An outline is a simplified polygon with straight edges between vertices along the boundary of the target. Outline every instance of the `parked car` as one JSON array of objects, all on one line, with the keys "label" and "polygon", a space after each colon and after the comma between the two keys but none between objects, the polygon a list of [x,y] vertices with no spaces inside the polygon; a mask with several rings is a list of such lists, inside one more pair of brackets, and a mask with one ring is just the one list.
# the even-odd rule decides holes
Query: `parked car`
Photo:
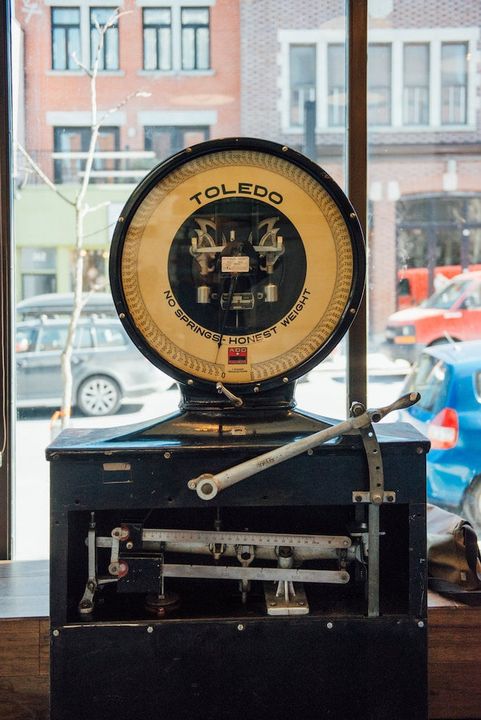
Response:
[{"label": "parked car", "polygon": [[[101,319],[92,317],[81,320],[76,334],[72,359],[73,383],[73,403],[86,415],[98,416],[112,414],[118,410],[123,400],[137,397],[158,390],[166,390],[174,384],[172,379],[149,363],[134,346],[117,319]],[[16,359],[17,403],[18,407],[60,407],[62,396],[61,354],[66,342],[68,320],[38,318],[16,324]]]},{"label": "parked car", "polygon": [[481,337],[481,271],[459,274],[419,306],[399,311],[389,316],[386,328],[384,349],[392,359],[400,358],[413,362],[425,347],[446,342],[450,339],[457,341],[475,340]]},{"label": "parked car", "polygon": [[481,531],[481,341],[441,344],[424,350],[406,380],[403,392],[417,391],[422,395],[419,402],[401,413],[401,419],[409,421],[431,440],[431,449],[427,457],[427,492],[429,501],[453,510],[460,511]]},{"label": "parked car", "polygon": [[[46,317],[51,318],[67,318],[71,316],[73,308],[73,293],[48,293],[30,297],[20,301],[16,306],[18,320],[26,320],[30,318]],[[103,292],[92,292],[83,294],[84,304],[82,308],[82,316],[111,317],[117,317],[117,315],[111,294]]]}]

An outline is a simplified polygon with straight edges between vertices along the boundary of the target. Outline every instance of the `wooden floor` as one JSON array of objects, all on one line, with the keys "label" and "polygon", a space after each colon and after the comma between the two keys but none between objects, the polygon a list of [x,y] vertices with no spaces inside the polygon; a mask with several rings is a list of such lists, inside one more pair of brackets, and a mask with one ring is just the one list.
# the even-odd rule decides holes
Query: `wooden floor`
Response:
[{"label": "wooden floor", "polygon": [[[0,720],[48,720],[49,642],[48,597],[48,562],[0,562]],[[481,720],[481,607],[461,606],[430,594],[429,622],[429,720]]]}]

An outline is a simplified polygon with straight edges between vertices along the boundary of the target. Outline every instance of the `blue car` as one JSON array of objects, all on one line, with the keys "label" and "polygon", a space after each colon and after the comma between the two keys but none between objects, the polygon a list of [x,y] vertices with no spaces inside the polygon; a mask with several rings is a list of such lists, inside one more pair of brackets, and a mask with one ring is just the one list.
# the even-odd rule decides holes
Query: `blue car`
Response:
[{"label": "blue car", "polygon": [[424,350],[419,357],[406,381],[404,392],[417,391],[421,394],[421,400],[402,414],[402,419],[410,422],[431,440],[431,449],[427,457],[427,494],[430,502],[462,513],[477,529],[481,531],[481,340],[456,343],[452,342],[433,346]]}]

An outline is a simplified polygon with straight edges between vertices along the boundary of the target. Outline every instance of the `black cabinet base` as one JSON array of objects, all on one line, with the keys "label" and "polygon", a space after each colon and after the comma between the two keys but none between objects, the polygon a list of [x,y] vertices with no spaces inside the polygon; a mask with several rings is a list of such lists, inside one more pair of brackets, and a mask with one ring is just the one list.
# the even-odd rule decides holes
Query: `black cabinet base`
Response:
[{"label": "black cabinet base", "polygon": [[399,617],[372,619],[309,618],[221,621],[164,622],[133,624],[106,624],[64,627],[52,639],[53,671],[51,720],[88,720],[92,717],[113,720],[256,720],[286,717],[292,720],[318,720],[323,717],[338,720],[420,720],[427,717],[425,676],[413,680],[413,666],[422,674],[426,665],[426,628],[422,622]]}]

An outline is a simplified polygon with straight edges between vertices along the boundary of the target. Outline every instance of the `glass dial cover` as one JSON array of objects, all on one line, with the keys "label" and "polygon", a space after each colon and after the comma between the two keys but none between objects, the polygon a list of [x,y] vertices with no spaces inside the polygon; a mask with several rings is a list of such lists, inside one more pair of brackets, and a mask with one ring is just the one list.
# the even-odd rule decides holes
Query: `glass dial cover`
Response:
[{"label": "glass dial cover", "polygon": [[363,239],[357,217],[344,194],[327,173],[303,156],[281,145],[253,139],[232,139],[208,142],[189,148],[155,168],[136,189],[124,209],[115,229],[110,262],[110,280],[115,303],[124,327],[141,351],[154,363],[181,382],[199,385],[222,383],[243,391],[275,386],[299,376],[323,359],[341,339],[355,316],[363,292],[365,267]]}]

